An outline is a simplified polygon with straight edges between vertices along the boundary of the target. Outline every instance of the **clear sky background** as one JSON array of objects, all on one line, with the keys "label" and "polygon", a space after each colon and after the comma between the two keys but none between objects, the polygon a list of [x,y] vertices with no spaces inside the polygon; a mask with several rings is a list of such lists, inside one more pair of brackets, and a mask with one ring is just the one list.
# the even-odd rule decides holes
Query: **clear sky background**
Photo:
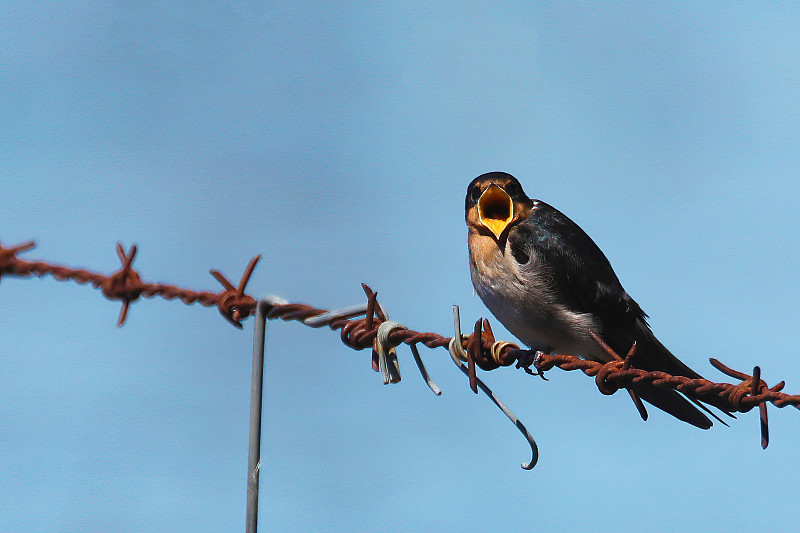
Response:
[{"label": "clear sky background", "polygon": [[[710,379],[726,380],[706,362],[711,355],[747,373],[758,363],[770,385],[785,378],[788,392],[800,392],[800,241],[800,19],[795,8],[724,2],[662,2],[636,6],[599,2],[98,2],[0,2],[0,241],[7,246],[35,238],[39,246],[25,256],[111,273],[117,268],[116,241],[141,247],[135,265],[146,279],[217,291],[209,267],[237,279],[251,255],[264,254],[248,290],[333,309],[364,301],[359,282],[371,284],[391,317],[415,329],[452,335],[451,305],[459,304],[466,325],[489,313],[471,292],[462,201],[470,179],[499,169],[517,175],[529,195],[553,204],[580,224],[606,253],[627,289],[650,315],[654,331],[673,352]],[[444,349],[421,353],[444,395],[435,398],[420,379],[406,347],[398,349],[404,381],[387,387],[371,369],[369,351],[353,352],[330,332],[277,321],[268,330],[260,514],[263,531],[724,531],[754,523],[771,530],[797,529],[800,412],[770,409],[772,443],[761,451],[756,412],[704,432],[650,409],[650,421],[642,423],[625,393],[605,398],[585,375],[553,370],[547,383],[510,367],[481,375],[537,437],[542,459],[531,473],[519,469],[530,453],[518,432],[486,398],[474,396]],[[118,306],[90,287],[55,280],[3,278],[0,289],[0,530],[20,532],[243,531],[253,319],[238,332],[211,309],[160,300],[137,301],[124,328],[115,327]],[[513,340],[494,320],[497,337]]]}]

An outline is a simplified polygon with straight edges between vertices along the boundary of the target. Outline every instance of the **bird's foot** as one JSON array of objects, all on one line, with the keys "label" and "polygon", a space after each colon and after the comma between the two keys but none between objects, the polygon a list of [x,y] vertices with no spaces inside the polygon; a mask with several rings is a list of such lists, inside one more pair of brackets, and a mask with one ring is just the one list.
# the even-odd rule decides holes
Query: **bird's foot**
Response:
[{"label": "bird's foot", "polygon": [[516,368],[520,368],[530,375],[541,377],[543,380],[548,381],[544,374],[544,372],[539,366],[542,356],[546,354],[539,350],[533,351],[531,350],[521,351],[520,355],[517,360]]}]

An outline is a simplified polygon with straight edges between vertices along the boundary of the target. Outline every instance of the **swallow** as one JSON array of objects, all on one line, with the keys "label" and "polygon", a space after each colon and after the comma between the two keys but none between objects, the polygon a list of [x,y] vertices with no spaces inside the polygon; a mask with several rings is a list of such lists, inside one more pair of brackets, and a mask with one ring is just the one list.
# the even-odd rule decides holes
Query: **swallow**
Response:
[{"label": "swallow", "polygon": [[[465,205],[471,279],[476,292],[489,310],[509,331],[533,350],[549,353],[571,354],[601,363],[613,359],[592,337],[593,332],[618,354],[626,355],[635,341],[636,349],[632,366],[650,371],[662,371],[672,375],[696,378],[702,377],[678,359],[656,338],[647,322],[648,316],[623,288],[606,256],[586,233],[564,214],[544,202],[528,198],[516,178],[504,172],[492,172],[477,177],[468,186]],[[683,421],[703,429],[711,428],[712,422],[698,407],[724,424],[717,416],[697,401],[688,399],[673,389],[641,384],[632,387],[632,397],[638,397]],[[715,406],[730,415],[723,403]],[[641,405],[640,414],[646,420],[646,412]]]}]

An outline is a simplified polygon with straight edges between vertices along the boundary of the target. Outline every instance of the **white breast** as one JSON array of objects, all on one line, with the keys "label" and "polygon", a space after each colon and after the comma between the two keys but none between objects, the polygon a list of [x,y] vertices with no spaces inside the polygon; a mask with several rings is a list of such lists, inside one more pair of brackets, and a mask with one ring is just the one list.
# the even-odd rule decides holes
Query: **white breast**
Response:
[{"label": "white breast", "polygon": [[588,336],[588,329],[597,331],[594,316],[587,314],[575,313],[558,303],[540,258],[532,255],[526,265],[520,265],[514,258],[507,243],[505,253],[501,253],[496,241],[491,237],[474,233],[469,238],[471,278],[476,292],[495,317],[513,334],[531,348],[548,352],[569,353],[602,359],[607,357]]}]

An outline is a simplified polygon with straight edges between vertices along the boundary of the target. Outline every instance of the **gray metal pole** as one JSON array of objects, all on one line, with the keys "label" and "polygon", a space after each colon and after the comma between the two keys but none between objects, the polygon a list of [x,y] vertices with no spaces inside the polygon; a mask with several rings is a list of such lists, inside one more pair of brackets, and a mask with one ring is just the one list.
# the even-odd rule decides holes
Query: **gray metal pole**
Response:
[{"label": "gray metal pole", "polygon": [[273,304],[272,300],[259,300],[257,307],[254,330],[251,393],[250,425],[249,432],[249,452],[247,480],[247,494],[246,533],[256,533],[258,522],[258,506],[260,455],[261,426],[262,412],[263,373],[267,309]]}]

